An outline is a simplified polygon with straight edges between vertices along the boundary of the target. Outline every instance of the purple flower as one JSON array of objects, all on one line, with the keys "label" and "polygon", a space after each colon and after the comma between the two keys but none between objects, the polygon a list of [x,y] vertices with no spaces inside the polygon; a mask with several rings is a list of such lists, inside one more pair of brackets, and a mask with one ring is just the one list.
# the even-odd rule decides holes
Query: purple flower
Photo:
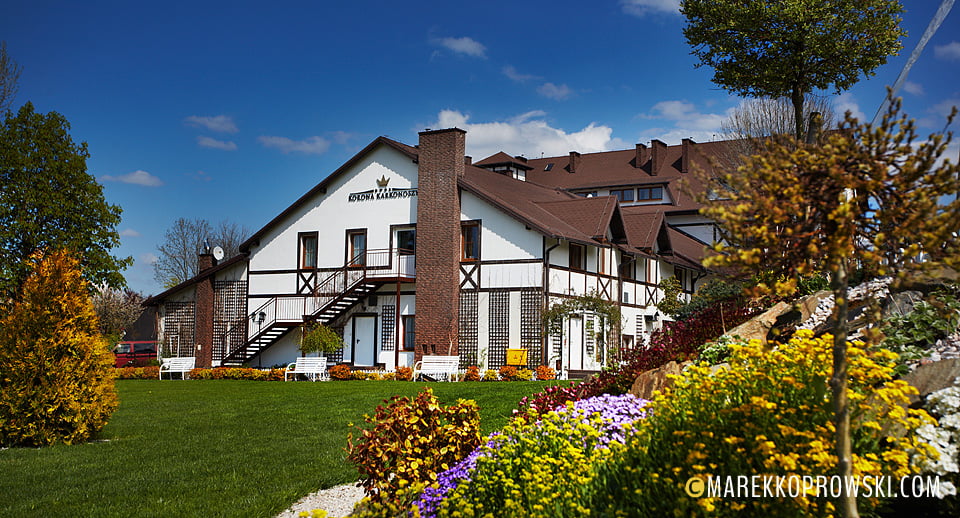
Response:
[{"label": "purple flower", "polygon": [[[625,442],[625,426],[647,416],[649,401],[638,398],[630,394],[612,395],[605,394],[573,402],[573,408],[564,407],[554,410],[560,415],[571,421],[575,420],[590,424],[590,419],[598,415],[601,419],[600,438],[596,448],[607,448],[612,441]],[[499,433],[494,433],[489,436],[485,447],[478,448],[465,458],[446,471],[438,474],[436,487],[432,486],[425,489],[415,504],[419,509],[422,518],[434,518],[442,501],[463,481],[469,481],[479,458],[495,456]]]}]

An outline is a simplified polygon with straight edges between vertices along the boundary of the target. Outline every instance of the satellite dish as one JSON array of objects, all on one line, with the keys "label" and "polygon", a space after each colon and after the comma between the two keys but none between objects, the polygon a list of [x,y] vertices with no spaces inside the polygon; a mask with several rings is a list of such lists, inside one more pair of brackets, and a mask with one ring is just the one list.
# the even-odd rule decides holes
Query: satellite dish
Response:
[{"label": "satellite dish", "polygon": [[222,260],[224,257],[224,250],[219,246],[215,246],[213,249],[213,255],[216,260]]}]

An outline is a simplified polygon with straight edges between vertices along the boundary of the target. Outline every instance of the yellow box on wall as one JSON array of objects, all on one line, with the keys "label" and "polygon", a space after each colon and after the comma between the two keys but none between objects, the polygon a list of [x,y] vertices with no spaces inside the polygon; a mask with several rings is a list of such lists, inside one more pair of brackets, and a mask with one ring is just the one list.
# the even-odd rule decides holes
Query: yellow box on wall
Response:
[{"label": "yellow box on wall", "polygon": [[509,347],[506,351],[506,364],[513,366],[525,366],[527,363],[527,358],[528,350],[524,349],[509,349]]}]

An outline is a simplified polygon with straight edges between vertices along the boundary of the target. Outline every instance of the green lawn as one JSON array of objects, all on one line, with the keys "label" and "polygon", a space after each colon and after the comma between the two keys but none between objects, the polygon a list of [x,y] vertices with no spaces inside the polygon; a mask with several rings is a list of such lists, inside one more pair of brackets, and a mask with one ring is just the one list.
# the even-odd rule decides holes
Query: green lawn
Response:
[{"label": "green lawn", "polygon": [[[273,516],[303,496],[318,489],[355,481],[357,472],[345,460],[345,440],[350,422],[361,424],[365,413],[372,413],[381,400],[396,394],[414,396],[425,384],[405,382],[363,382],[291,383],[236,381],[117,381],[121,404],[96,443],[35,449],[14,448],[0,451],[0,516]],[[430,383],[440,400],[450,404],[458,398],[473,399],[480,404],[484,434],[502,428],[519,399],[553,382],[467,383]]]}]

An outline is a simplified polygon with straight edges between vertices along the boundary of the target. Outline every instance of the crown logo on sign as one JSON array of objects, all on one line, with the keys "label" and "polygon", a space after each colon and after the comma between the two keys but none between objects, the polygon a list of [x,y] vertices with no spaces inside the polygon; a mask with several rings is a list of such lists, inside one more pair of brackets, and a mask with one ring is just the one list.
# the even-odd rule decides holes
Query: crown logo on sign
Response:
[{"label": "crown logo on sign", "polygon": [[376,180],[376,181],[378,188],[386,188],[389,182],[389,179],[384,176],[386,175],[382,175],[381,179]]}]

